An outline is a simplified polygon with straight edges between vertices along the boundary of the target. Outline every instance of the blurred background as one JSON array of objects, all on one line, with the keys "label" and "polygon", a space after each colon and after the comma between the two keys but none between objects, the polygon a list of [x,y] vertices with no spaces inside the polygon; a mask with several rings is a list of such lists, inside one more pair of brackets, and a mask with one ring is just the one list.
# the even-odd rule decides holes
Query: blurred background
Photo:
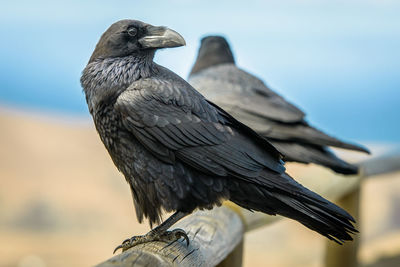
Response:
[{"label": "blurred background", "polygon": [[[127,18],[137,19],[156,25],[165,25],[179,32],[186,40],[187,46],[180,48],[164,50],[157,53],[155,61],[186,78],[195,59],[200,38],[208,34],[223,34],[229,40],[239,66],[263,79],[269,86],[305,111],[311,124],[337,137],[363,144],[371,149],[374,157],[397,150],[400,142],[400,72],[400,2],[387,0],[345,1],[288,0],[280,1],[210,1],[206,0],[138,1],[43,1],[16,1],[2,2],[0,10],[0,86],[0,266],[90,266],[109,258],[114,247],[130,235],[147,232],[148,226],[137,223],[128,186],[113,165],[94,129],[79,82],[80,76],[101,34],[115,21]],[[400,260],[400,172],[365,181],[362,186],[360,263],[366,266],[383,266]],[[325,240],[295,222],[284,220],[246,235],[244,266],[309,266],[322,266]],[[311,165],[288,164],[289,171],[295,177],[309,171],[321,175],[330,171]],[[339,151],[340,155],[353,163],[369,158],[363,155]]]}]

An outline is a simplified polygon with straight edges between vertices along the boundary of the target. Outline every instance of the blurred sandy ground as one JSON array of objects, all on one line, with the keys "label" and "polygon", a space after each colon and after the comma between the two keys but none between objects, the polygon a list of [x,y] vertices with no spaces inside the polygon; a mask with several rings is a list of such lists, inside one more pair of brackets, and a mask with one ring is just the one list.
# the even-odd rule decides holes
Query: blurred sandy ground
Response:
[{"label": "blurred sandy ground", "polygon": [[[111,257],[113,248],[126,238],[134,234],[146,233],[148,225],[137,223],[129,189],[123,177],[117,172],[90,121],[77,121],[73,119],[54,117],[54,118],[0,109],[0,266],[36,267],[53,266],[91,266]],[[362,188],[362,224],[358,226],[362,234],[362,242],[359,256],[364,266],[400,266],[400,172],[365,181]],[[325,240],[296,222],[284,220],[246,235],[244,266],[322,266]],[[287,169],[295,176],[320,167],[291,164]],[[372,149],[378,153],[386,149],[385,146],[373,145]],[[341,154],[356,161],[359,154]],[[321,168],[316,172],[322,174],[327,171]]]}]

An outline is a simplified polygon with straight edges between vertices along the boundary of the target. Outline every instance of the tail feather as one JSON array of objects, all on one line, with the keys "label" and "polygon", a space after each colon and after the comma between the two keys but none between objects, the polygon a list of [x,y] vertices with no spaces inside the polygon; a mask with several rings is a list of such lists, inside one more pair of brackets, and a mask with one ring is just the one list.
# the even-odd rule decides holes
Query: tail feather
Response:
[{"label": "tail feather", "polygon": [[[355,233],[357,231],[350,222],[317,207],[312,205],[307,205],[296,200],[290,199],[280,196],[279,199],[290,207],[296,210],[296,213],[300,213],[295,217],[291,219],[293,219],[297,220],[304,225],[309,228],[340,244],[347,240],[353,240],[349,233]],[[289,215],[290,219],[291,217],[289,213]]]},{"label": "tail feather", "polygon": [[338,173],[347,175],[352,174],[358,174],[358,166],[350,164],[339,158],[327,148],[317,145],[313,145],[299,142],[295,142],[274,140],[269,140],[284,156],[284,161],[293,161],[307,164],[312,163],[324,166],[329,168]]},{"label": "tail feather", "polygon": [[304,187],[286,174],[280,174],[264,173],[256,182],[242,181],[236,182],[231,193],[231,200],[241,206],[248,209],[259,211],[269,214],[274,215],[278,214],[295,220],[301,223],[307,227],[340,244],[348,240],[353,240],[350,235],[358,232],[351,222],[355,222],[354,218],[344,210],[336,205]]},{"label": "tail feather", "polygon": [[304,122],[305,123],[295,124],[294,125],[288,124],[277,123],[270,129],[271,130],[259,133],[267,138],[284,141],[289,141],[306,143],[315,145],[326,146],[330,146],[363,152],[370,154],[370,151],[362,145],[345,142],[329,135],[311,126]]}]

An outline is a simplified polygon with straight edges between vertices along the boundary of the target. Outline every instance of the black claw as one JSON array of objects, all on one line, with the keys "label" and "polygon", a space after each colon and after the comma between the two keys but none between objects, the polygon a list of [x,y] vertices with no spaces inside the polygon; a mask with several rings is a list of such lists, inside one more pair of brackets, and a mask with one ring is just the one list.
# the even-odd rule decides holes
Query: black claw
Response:
[{"label": "black claw", "polygon": [[[177,241],[182,237],[183,237],[186,242],[186,243],[188,247],[190,243],[189,238],[185,231],[181,229],[176,229],[172,231],[167,231],[162,233],[158,233],[150,232],[143,236],[135,236],[129,239],[124,240],[121,245],[118,246],[114,249],[113,254],[114,254],[120,249],[122,249],[122,253],[123,252],[132,247],[142,243],[153,241],[160,241],[169,242],[167,246]],[[171,239],[172,239],[174,240],[170,243]]]},{"label": "black claw", "polygon": [[136,240],[136,237],[132,237],[132,238],[125,239],[122,243],[123,244],[121,244],[114,249],[113,253],[114,255],[116,251],[120,249],[122,249],[122,252],[126,251],[124,249],[126,246],[126,244],[131,243]]},{"label": "black claw", "polygon": [[181,229],[176,229],[172,231],[174,232],[176,237],[181,238],[182,236],[185,240],[187,244],[188,247],[190,243],[189,238],[185,231]]},{"label": "black claw", "polygon": [[183,236],[186,241],[187,245],[188,247],[190,243],[190,242],[188,237],[185,233]]},{"label": "black claw", "polygon": [[126,239],[121,243],[123,244],[128,242],[132,239],[130,238]]},{"label": "black claw", "polygon": [[[116,251],[123,248],[124,247],[122,243],[121,245],[117,246],[114,250],[113,253],[114,255]],[[125,242],[124,240],[123,244]]]}]

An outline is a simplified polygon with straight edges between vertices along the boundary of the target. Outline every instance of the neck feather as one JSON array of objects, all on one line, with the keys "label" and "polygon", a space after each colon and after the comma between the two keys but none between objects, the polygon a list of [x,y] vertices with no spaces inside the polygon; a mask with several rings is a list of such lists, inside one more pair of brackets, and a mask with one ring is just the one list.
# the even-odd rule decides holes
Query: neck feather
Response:
[{"label": "neck feather", "polygon": [[228,46],[228,48],[223,47],[219,47],[211,49],[207,48],[201,48],[198,54],[198,56],[194,65],[192,68],[190,75],[192,75],[199,72],[204,69],[218,65],[223,64],[230,63],[235,64],[235,61],[232,53]]},{"label": "neck feather", "polygon": [[100,101],[112,96],[119,95],[120,92],[124,91],[127,87],[138,79],[150,77],[156,70],[155,65],[153,62],[154,53],[152,56],[147,55],[142,57],[136,56],[130,56],[118,58],[97,59],[89,63],[83,71],[81,79],[81,84],[86,95],[86,99],[88,103],[91,113],[93,109]]}]

